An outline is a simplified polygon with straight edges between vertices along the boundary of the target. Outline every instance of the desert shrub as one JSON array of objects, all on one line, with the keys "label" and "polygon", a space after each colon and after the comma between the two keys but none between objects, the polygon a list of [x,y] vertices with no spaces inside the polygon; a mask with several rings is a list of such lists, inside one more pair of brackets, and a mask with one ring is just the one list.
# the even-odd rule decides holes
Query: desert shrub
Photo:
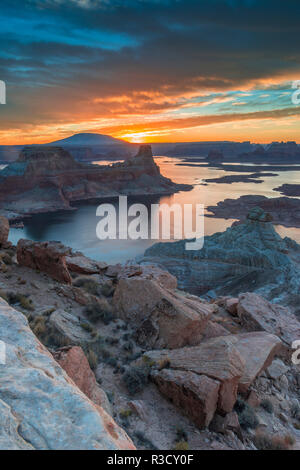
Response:
[{"label": "desert shrub", "polygon": [[176,429],[176,437],[175,441],[178,442],[182,441],[186,441],[188,440],[188,436],[184,429],[179,427],[179,428]]},{"label": "desert shrub", "polygon": [[109,324],[113,318],[112,311],[111,307],[105,299],[100,299],[101,301],[102,302],[92,303],[86,306],[84,312],[89,319],[90,321],[95,322],[100,319],[104,324]]},{"label": "desert shrub", "polygon": [[292,446],[294,445],[296,441],[294,437],[290,434],[286,434],[284,437],[284,440],[288,446]]},{"label": "desert shrub", "polygon": [[125,418],[125,419],[130,417],[132,414],[132,410],[130,409],[122,409],[119,414],[119,415],[121,418]]},{"label": "desert shrub", "polygon": [[173,450],[183,451],[188,450],[189,450],[189,446],[187,441],[182,440],[182,441],[177,442]]},{"label": "desert shrub", "polygon": [[293,418],[300,420],[300,409],[299,405],[295,404],[293,404],[291,408],[291,414]]},{"label": "desert shrub", "polygon": [[288,450],[290,446],[294,444],[295,442],[294,438],[290,435],[284,436],[270,436],[261,432],[256,434],[254,438],[253,442],[257,449],[262,450]]},{"label": "desert shrub", "polygon": [[93,331],[93,328],[89,323],[83,322],[81,323],[80,324],[81,328],[90,333]]},{"label": "desert shrub", "polygon": [[115,289],[110,282],[108,282],[102,286],[101,289],[101,294],[105,296],[105,297],[109,297],[113,295]]},{"label": "desert shrub", "polygon": [[74,287],[78,287],[82,288],[88,292],[88,293],[96,296],[99,295],[100,291],[98,282],[91,278],[80,276],[82,277],[77,277],[73,282]]},{"label": "desert shrub", "polygon": [[252,407],[246,402],[241,398],[239,396],[236,403],[234,408],[237,413],[239,418],[239,422],[241,427],[246,430],[249,429],[256,429],[259,423],[256,415]]},{"label": "desert shrub", "polygon": [[112,357],[108,357],[110,358],[107,358],[106,363],[111,366],[114,367],[116,367],[118,363],[116,359],[117,358]]},{"label": "desert shrub", "polygon": [[128,367],[125,371],[122,377],[122,379],[127,388],[129,392],[133,395],[141,391],[148,382],[148,377],[149,373],[147,369],[141,367],[135,366],[133,367]]},{"label": "desert shrub", "polygon": [[12,258],[9,253],[5,252],[2,252],[0,255],[1,260],[7,265],[11,265],[12,263]]},{"label": "desert shrub", "polygon": [[6,293],[6,292],[1,289],[0,290],[0,297],[7,302],[9,302],[9,299],[7,294]]},{"label": "desert shrub", "polygon": [[108,337],[110,336],[106,337],[105,342],[108,344],[113,345],[111,346],[115,345],[119,343],[119,339],[118,338],[110,337]]},{"label": "desert shrub", "polygon": [[47,332],[46,320],[47,319],[42,316],[37,316],[31,321],[30,325],[33,332],[41,341],[44,339]]},{"label": "desert shrub", "polygon": [[8,302],[13,305],[18,304],[23,308],[27,310],[32,311],[34,310],[34,308],[32,304],[32,300],[27,296],[20,293],[8,292],[7,294]]},{"label": "desert shrub", "polygon": [[134,438],[138,441],[138,445],[139,444],[147,448],[147,449],[156,450],[157,450],[157,447],[146,437],[144,433],[140,431],[136,431],[134,434]]},{"label": "desert shrub", "polygon": [[264,410],[270,414],[273,414],[274,410],[273,404],[272,404],[271,400],[267,399],[265,399],[261,401],[260,405]]},{"label": "desert shrub", "polygon": [[123,344],[122,349],[125,351],[129,352],[133,352],[134,346],[132,342],[131,341],[127,341]]},{"label": "desert shrub", "polygon": [[98,362],[98,360],[97,356],[93,350],[89,349],[87,353],[87,358],[91,369],[94,370],[96,369]]}]

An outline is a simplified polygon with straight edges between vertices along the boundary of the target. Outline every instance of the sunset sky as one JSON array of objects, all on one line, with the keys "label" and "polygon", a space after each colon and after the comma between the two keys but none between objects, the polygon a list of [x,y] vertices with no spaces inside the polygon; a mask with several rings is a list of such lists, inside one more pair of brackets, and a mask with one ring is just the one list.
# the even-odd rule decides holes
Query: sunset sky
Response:
[{"label": "sunset sky", "polygon": [[11,0],[2,0],[0,12],[1,30],[0,77],[7,85],[7,105],[0,105],[0,144],[45,143],[80,132],[99,132],[134,142],[160,142],[226,140],[250,140],[254,142],[268,142],[274,140],[296,140],[299,144],[300,106],[292,103],[292,82],[300,79],[300,2],[275,0]]}]

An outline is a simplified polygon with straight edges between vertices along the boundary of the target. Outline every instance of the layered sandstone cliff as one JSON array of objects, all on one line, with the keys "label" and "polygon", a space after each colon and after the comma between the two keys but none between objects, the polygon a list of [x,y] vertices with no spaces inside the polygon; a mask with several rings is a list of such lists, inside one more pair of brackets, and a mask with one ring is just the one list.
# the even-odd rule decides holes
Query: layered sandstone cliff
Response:
[{"label": "layered sandstone cliff", "polygon": [[137,155],[125,162],[114,164],[110,166],[100,166],[83,164],[74,160],[70,153],[59,147],[32,147],[24,148],[17,161],[13,163],[0,172],[0,206],[4,213],[13,212],[18,213],[9,218],[17,218],[17,214],[27,214],[65,209],[71,209],[71,204],[82,200],[99,199],[121,195],[150,195],[171,194],[179,190],[189,190],[192,186],[176,184],[169,179],[162,176],[158,167],[154,161],[152,154],[151,146],[143,145]]}]

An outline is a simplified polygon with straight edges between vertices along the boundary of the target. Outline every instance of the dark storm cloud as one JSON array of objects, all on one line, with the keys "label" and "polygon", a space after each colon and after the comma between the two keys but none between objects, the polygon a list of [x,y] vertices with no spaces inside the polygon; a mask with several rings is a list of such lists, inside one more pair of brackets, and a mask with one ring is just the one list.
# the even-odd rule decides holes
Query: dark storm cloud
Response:
[{"label": "dark storm cloud", "polygon": [[[67,108],[73,102],[74,119],[81,111],[87,116],[95,114],[107,116],[117,112],[137,113],[143,104],[147,113],[172,109],[172,99],[194,92],[241,89],[249,84],[279,77],[300,75],[300,54],[298,46],[300,4],[294,1],[246,0],[237,1],[231,0],[208,1],[192,0],[153,1],[147,0],[84,0],[8,1],[1,1],[0,15],[2,24],[0,35],[2,50],[0,54],[0,79],[7,81],[8,91],[7,122],[22,123],[30,110],[32,122],[47,122],[65,118]],[[120,106],[106,100],[123,95],[131,96],[131,102]],[[146,99],[140,100],[143,92],[152,95],[151,102],[146,107]]]}]

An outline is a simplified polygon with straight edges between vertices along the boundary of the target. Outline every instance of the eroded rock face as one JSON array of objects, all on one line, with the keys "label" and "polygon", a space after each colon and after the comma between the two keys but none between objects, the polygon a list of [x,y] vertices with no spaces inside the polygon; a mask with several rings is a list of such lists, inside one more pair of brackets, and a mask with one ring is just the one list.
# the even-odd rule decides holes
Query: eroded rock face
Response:
[{"label": "eroded rock face", "polygon": [[145,347],[150,348],[177,348],[187,345],[191,345],[198,344],[201,339],[201,334],[205,328],[214,310],[213,306],[199,301],[189,299],[176,293],[163,288],[153,280],[149,280],[136,277],[124,279],[120,279],[114,294],[113,300],[115,315],[131,323],[136,327],[136,333],[137,341]]},{"label": "eroded rock face", "polygon": [[66,263],[66,255],[70,253],[71,249],[58,242],[33,242],[30,240],[20,239],[17,245],[17,260],[19,265],[28,267],[46,273],[55,280],[70,284],[72,281]]},{"label": "eroded rock face", "polygon": [[210,423],[216,410],[218,401],[218,394],[221,383],[204,375],[198,375],[192,372],[169,369],[164,369],[152,374],[152,378],[161,393],[171,400],[173,404],[182,409],[195,424],[201,429],[206,428]]},{"label": "eroded rock face", "polygon": [[19,312],[10,307],[4,300],[0,299],[0,324],[1,340],[6,344],[6,364],[0,365],[0,445],[2,449],[21,449],[70,450],[74,449],[91,450],[116,450],[120,449],[133,450],[134,446],[127,435],[100,406],[95,405],[84,395],[32,333],[25,317]]},{"label": "eroded rock face", "polygon": [[6,217],[0,216],[0,246],[4,245],[7,242],[9,233],[9,223]]},{"label": "eroded rock face", "polygon": [[145,194],[171,194],[180,190],[189,190],[193,188],[189,185],[179,185],[162,176],[153,158],[150,146],[142,146],[137,155],[121,163],[116,163],[110,166],[100,166],[83,164],[75,161],[69,152],[60,147],[51,146],[33,147],[25,147],[21,152],[18,160],[8,166],[0,172],[0,206],[8,211],[12,211],[20,215],[53,211],[63,209],[72,210],[71,202],[111,196]]},{"label": "eroded rock face", "polygon": [[94,374],[90,367],[87,359],[81,347],[77,346],[63,348],[55,352],[54,357],[55,359],[66,372],[68,375],[75,383],[82,392],[96,404],[100,406],[110,413],[110,407],[108,399],[105,393],[98,385]]}]

